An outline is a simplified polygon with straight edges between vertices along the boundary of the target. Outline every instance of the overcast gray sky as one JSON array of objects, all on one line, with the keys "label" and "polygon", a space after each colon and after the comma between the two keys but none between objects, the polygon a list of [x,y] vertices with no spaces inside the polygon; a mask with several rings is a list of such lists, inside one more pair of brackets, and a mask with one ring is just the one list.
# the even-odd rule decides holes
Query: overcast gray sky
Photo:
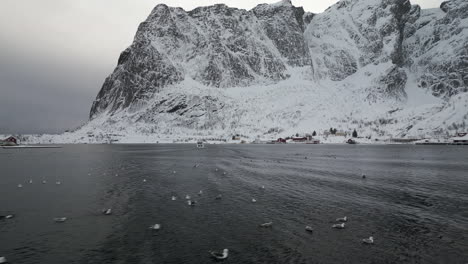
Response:
[{"label": "overcast gray sky", "polygon": [[[104,80],[112,71],[116,64],[120,52],[130,45],[139,23],[145,19],[154,6],[160,3],[182,7],[187,11],[196,7],[221,3],[234,7],[249,9],[261,3],[273,3],[279,0],[242,0],[232,1],[200,0],[196,1],[180,0],[157,1],[149,0],[1,0],[0,21],[0,134],[11,133],[57,133],[69,128],[75,128],[87,120],[90,107]],[[292,0],[294,6],[303,6],[306,11],[317,13],[322,12],[337,0]],[[424,8],[438,7],[442,1],[436,0],[413,0],[412,4],[419,4]]]}]

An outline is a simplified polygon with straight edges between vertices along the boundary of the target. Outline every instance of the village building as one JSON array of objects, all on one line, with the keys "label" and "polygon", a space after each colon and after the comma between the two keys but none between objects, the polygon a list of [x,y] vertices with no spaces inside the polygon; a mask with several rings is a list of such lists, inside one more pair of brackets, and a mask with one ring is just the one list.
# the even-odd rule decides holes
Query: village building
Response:
[{"label": "village building", "polygon": [[453,144],[468,145],[468,133],[457,133],[457,136],[453,138],[452,137]]},{"label": "village building", "polygon": [[11,136],[6,139],[2,140],[0,140],[0,146],[14,146],[18,145],[18,142],[16,138],[12,136]]}]

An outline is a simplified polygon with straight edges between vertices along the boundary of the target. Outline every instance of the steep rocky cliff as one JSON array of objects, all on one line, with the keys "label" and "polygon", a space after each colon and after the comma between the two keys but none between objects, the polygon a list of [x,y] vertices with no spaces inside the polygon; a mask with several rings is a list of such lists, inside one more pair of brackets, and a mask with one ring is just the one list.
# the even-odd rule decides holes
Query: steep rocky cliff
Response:
[{"label": "steep rocky cliff", "polygon": [[197,8],[191,11],[160,5],[156,6],[147,19],[141,23],[131,46],[121,53],[116,69],[106,80],[91,109],[89,122],[81,131],[101,130],[107,133],[170,135],[175,137],[213,135],[222,137],[241,132],[252,137],[267,135],[272,137],[293,132],[307,132],[336,126],[344,130],[357,128],[371,136],[414,136],[424,134],[439,135],[465,126],[468,82],[468,3],[464,0],[454,0],[443,3],[440,8],[425,10],[405,0],[341,0],[321,14],[312,14],[292,5],[289,0],[284,0],[275,4],[262,4],[249,11],[229,7],[223,4]]}]

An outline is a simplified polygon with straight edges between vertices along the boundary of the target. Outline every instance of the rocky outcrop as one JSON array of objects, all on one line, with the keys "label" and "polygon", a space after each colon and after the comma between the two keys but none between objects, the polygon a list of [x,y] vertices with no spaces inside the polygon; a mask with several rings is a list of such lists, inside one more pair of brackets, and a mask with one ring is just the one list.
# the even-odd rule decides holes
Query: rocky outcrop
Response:
[{"label": "rocky outcrop", "polygon": [[443,2],[440,9],[422,10],[419,7],[415,6],[409,20],[405,26],[405,38],[403,44],[403,55],[405,58],[405,63],[409,70],[417,76],[418,87],[431,91],[434,96],[448,98],[459,93],[468,91],[468,2],[463,0],[452,0],[454,1]]},{"label": "rocky outcrop", "polygon": [[153,10],[146,21],[140,24],[133,44],[121,54],[117,67],[113,74],[107,78],[91,110],[91,117],[106,110],[112,112],[129,107],[130,104],[143,100],[159,89],[186,79],[193,79],[207,86],[222,87],[245,86],[279,81],[290,77],[286,66],[310,66],[309,51],[303,37],[304,23],[303,19],[304,13],[303,9],[294,7],[288,0],[274,5],[260,5],[251,11],[232,8],[222,4],[197,8],[189,12],[161,4]]},{"label": "rocky outcrop", "polygon": [[[145,131],[171,131],[174,127],[196,131],[236,131],[241,127],[255,133],[265,131],[285,131],[290,127],[297,127],[303,122],[315,123],[344,121],[351,118],[346,104],[360,107],[364,102],[370,105],[380,103],[399,110],[408,99],[408,87],[418,89],[415,93],[429,91],[432,99],[445,101],[438,109],[425,111],[417,120],[424,120],[422,116],[444,111],[452,102],[461,103],[465,97],[455,100],[453,95],[468,92],[468,3],[464,0],[453,0],[442,3],[440,8],[425,10],[405,0],[341,0],[321,14],[306,13],[303,8],[293,6],[289,0],[283,0],[275,4],[261,4],[249,11],[230,7],[223,4],[197,8],[189,11],[161,4],[155,7],[145,21],[140,24],[133,43],[120,55],[116,69],[105,81],[90,111],[91,120],[99,119],[99,124],[113,126],[124,119],[133,124],[144,124]],[[327,115],[335,101],[340,102],[340,110],[335,110],[332,118]],[[458,127],[468,117],[462,116],[449,121]],[[414,122],[413,112],[405,113],[407,122]],[[347,97],[342,103],[338,97],[344,93]],[[410,125],[420,131],[424,126]],[[382,113],[393,113],[389,108]],[[271,87],[282,90],[277,93]],[[443,125],[433,126],[440,130]],[[362,124],[373,124],[367,120]],[[385,132],[375,130],[379,135]]]}]

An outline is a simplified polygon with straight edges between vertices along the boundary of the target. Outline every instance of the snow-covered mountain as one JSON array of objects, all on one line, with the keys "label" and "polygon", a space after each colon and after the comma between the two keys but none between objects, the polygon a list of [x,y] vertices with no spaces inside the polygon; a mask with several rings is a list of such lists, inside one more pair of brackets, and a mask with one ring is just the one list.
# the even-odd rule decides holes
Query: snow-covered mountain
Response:
[{"label": "snow-covered mountain", "polygon": [[289,0],[284,0],[275,4],[262,4],[249,11],[229,7],[223,4],[197,8],[191,11],[160,5],[156,6],[147,19],[139,27],[133,43],[121,54],[114,72],[108,77],[92,106],[89,122],[75,132],[62,135],[62,141],[78,141],[86,139],[86,134],[119,134],[121,141],[155,141],[163,139],[212,137],[225,138],[237,133],[253,139],[257,137],[272,138],[300,133],[320,132],[333,127],[345,131],[356,129],[361,136],[380,137],[440,136],[465,129],[468,116],[468,6],[467,0],[454,0],[443,3],[440,8],[424,10],[406,0],[341,0],[321,14],[306,13],[301,7],[294,7]]}]

